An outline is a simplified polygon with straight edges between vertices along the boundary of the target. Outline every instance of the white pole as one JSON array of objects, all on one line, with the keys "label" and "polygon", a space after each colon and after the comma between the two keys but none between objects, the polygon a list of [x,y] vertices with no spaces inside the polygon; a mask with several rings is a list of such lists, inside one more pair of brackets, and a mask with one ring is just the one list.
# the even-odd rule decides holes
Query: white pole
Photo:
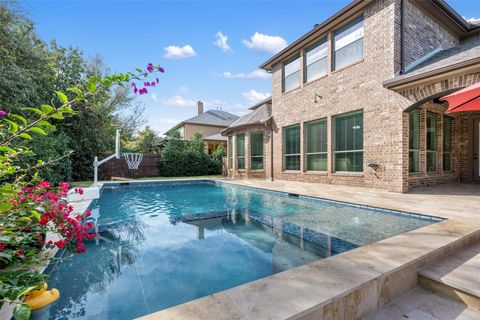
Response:
[{"label": "white pole", "polygon": [[114,158],[120,159],[120,131],[116,130],[115,151],[115,153],[104,159],[100,161],[98,161],[98,157],[96,155],[94,158],[94,164],[93,162],[94,170],[94,182],[93,186],[95,187],[97,186],[98,178],[98,167],[102,164]]}]

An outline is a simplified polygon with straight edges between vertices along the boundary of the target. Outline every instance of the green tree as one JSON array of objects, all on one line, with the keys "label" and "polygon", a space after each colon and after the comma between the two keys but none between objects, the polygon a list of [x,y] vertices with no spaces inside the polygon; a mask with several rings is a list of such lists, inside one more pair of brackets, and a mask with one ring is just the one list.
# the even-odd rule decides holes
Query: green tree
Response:
[{"label": "green tree", "polygon": [[157,133],[152,129],[148,125],[144,129],[139,132],[133,139],[131,147],[132,151],[142,153],[158,153],[159,149],[158,144],[160,139]]}]

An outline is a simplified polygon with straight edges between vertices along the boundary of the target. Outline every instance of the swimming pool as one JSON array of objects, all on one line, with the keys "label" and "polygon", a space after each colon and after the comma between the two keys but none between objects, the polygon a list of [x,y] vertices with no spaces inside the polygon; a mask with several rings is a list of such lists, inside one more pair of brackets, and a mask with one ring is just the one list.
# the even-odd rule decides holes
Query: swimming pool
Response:
[{"label": "swimming pool", "polygon": [[51,308],[50,319],[130,319],[154,312],[349,250],[440,221],[438,218],[359,206],[307,197],[238,186],[206,180],[120,184],[108,184],[103,187],[101,198],[91,203],[92,217],[96,218],[98,237],[86,244],[87,254],[77,255],[50,265],[47,271],[50,275],[49,286],[60,289],[61,297]]}]

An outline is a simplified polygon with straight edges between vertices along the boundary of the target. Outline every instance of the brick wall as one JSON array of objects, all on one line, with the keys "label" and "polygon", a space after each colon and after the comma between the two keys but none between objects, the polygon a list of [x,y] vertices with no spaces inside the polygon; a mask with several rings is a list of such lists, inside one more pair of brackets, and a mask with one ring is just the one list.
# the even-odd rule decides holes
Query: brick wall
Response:
[{"label": "brick wall", "polygon": [[[363,60],[341,70],[331,72],[326,76],[287,93],[282,93],[282,64],[274,66],[272,79],[273,85],[272,96],[273,102],[272,113],[275,120],[274,149],[274,166],[275,178],[282,179],[352,185],[383,188],[395,191],[403,191],[402,178],[402,110],[410,104],[406,99],[382,86],[382,81],[393,77],[395,70],[395,38],[396,34],[395,15],[398,9],[398,2],[394,0],[378,0],[367,7],[364,13],[364,56]],[[303,122],[327,117],[329,150],[328,163],[328,172],[320,174],[312,174],[303,171],[303,158],[300,172],[282,172],[282,127],[299,123],[303,132]],[[364,113],[364,163],[370,160],[378,162],[380,166],[376,173],[364,164],[364,173],[334,173],[332,153],[333,147],[332,130],[332,121],[336,115],[361,109]],[[315,93],[323,97],[318,103],[314,102]],[[302,133],[301,152],[303,156],[303,134]],[[331,33],[328,41],[332,41]]]},{"label": "brick wall", "polygon": [[445,49],[459,45],[459,39],[457,38],[444,27],[431,17],[425,12],[410,1],[406,0],[405,3],[404,14],[404,56],[405,66],[407,66],[424,56],[438,48]]}]

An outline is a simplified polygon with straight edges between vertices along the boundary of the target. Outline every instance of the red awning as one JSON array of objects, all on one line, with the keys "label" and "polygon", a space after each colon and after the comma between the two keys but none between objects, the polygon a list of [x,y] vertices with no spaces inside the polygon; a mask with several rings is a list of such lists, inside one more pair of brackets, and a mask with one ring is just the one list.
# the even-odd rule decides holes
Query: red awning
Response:
[{"label": "red awning", "polygon": [[480,111],[480,82],[443,97],[439,100],[448,101],[449,107],[446,113],[458,112],[469,111]]}]

